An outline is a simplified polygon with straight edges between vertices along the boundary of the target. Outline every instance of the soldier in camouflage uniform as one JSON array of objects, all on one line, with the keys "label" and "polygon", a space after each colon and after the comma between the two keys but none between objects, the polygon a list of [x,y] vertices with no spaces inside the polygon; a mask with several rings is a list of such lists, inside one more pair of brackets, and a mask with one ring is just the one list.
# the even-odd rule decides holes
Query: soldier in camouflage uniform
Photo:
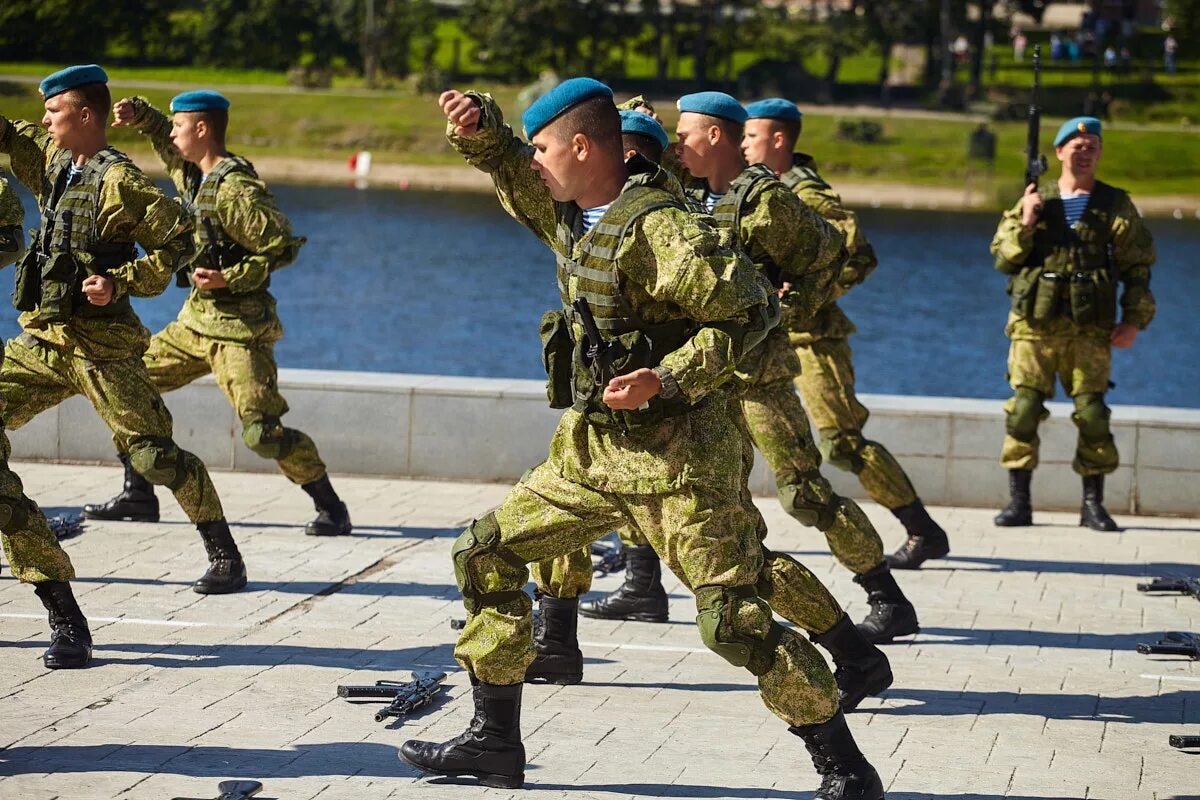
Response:
[{"label": "soldier in camouflage uniform", "polygon": [[1032,525],[1031,475],[1038,462],[1038,425],[1048,414],[1043,400],[1053,397],[1056,377],[1076,405],[1072,418],[1079,430],[1073,469],[1082,476],[1081,525],[1105,532],[1119,529],[1103,505],[1104,476],[1118,468],[1118,454],[1109,426],[1110,409],[1104,404],[1111,370],[1111,347],[1128,348],[1154,317],[1156,305],[1150,289],[1150,271],[1156,257],[1152,236],[1126,192],[1095,179],[1102,148],[1100,120],[1082,116],[1063,123],[1053,144],[1063,170],[1058,181],[1039,190],[1036,184],[1029,185],[1022,200],[1004,215],[990,247],[998,270],[1007,275],[1011,306],[1006,331],[1011,340],[1007,374],[1015,395],[1006,404],[1007,420],[1001,462],[1009,471],[1011,502],[994,520],[1000,526]]},{"label": "soldier in camouflage uniform", "polygon": [[[306,526],[307,535],[338,535],[351,533],[349,513],[332,486],[313,440],[301,431],[283,426],[280,418],[289,408],[278,390],[274,345],[283,332],[269,288],[271,273],[291,264],[305,239],[292,237],[289,223],[248,161],[225,150],[229,100],[214,91],[191,91],[172,99],[173,122],[141,96],[119,101],[114,108],[116,126],[130,125],[149,138],[195,221],[198,256],[190,275],[191,290],[177,320],[153,336],[143,359],[156,389],[165,394],[211,372],[241,421],[243,442],[257,455],[276,460],[282,472],[312,498],[318,515]],[[96,519],[158,520],[159,510],[153,488],[130,467],[128,453],[121,453],[127,472],[123,491],[105,503],[85,506],[85,516]],[[180,274],[181,285],[188,285],[187,276]]]},{"label": "soldier in camouflage uniform", "polygon": [[701,640],[727,660],[756,674],[764,703],[804,739],[824,779],[817,798],[877,800],[884,796],[878,777],[857,748],[837,704],[835,680],[811,645],[777,623],[755,588],[761,566],[756,517],[741,500],[744,448],[725,388],[741,354],[757,344],[778,315],[768,288],[743,257],[721,245],[716,231],[686,212],[664,171],[643,160],[623,161],[618,117],[609,88],[589,79],[573,79],[540,98],[522,117],[533,147],[517,139],[488,95],[447,92],[441,97],[453,144],[469,162],[492,175],[503,207],[556,252],[564,311],[543,337],[552,405],[567,409],[552,440],[549,459],[526,475],[496,510],[473,522],[452,548],[455,570],[469,616],[454,654],[471,675],[476,712],[466,732],[444,743],[409,741],[400,748],[403,759],[428,773],[477,776],[485,785],[513,788],[523,785],[525,758],[519,727],[522,681],[533,654],[526,564],[574,552],[619,524],[640,530],[696,596]]},{"label": "soldier in camouflage uniform", "polygon": [[[917,569],[927,559],[944,557],[950,551],[946,532],[931,518],[899,463],[881,443],[865,438],[862,431],[870,413],[855,395],[855,377],[848,337],[857,329],[834,299],[809,318],[790,317],[788,335],[803,367],[796,381],[804,406],[819,430],[821,455],[832,465],[853,472],[874,501],[889,509],[904,526],[909,537],[897,552],[886,557],[892,569]],[[812,156],[793,152],[802,128],[802,115],[796,105],[779,97],[748,104],[748,116],[742,146],[747,163],[768,165],[803,202],[845,233],[849,257],[835,283],[835,299],[864,281],[879,263],[853,212],[844,206],[839,195],[819,176]]]},{"label": "soldier in camouflage uniform", "polygon": [[[106,144],[106,123],[111,102],[103,70],[93,65],[57,72],[42,82],[48,132],[30,123],[0,118],[0,151],[9,155],[15,176],[37,196],[42,211],[41,230],[17,268],[15,299],[24,333],[7,343],[0,382],[8,428],[18,429],[37,414],[76,394],[86,395],[140,475],[169,488],[202,536],[210,561],[208,570],[192,587],[203,594],[235,592],[246,585],[246,568],[228,527],[217,493],[202,462],[172,441],[172,418],[154,389],[141,358],[150,337],[131,307],[129,296],[155,296],[164,290],[174,272],[188,263],[194,253],[191,221],[177,203],[170,200],[125,156]],[[38,566],[13,563],[15,573]],[[146,252],[138,259],[135,242]]]},{"label": "soldier in camouflage uniform", "polygon": [[0,269],[19,261],[24,249],[24,234],[23,229],[24,209],[16,192],[3,176],[0,176]]}]

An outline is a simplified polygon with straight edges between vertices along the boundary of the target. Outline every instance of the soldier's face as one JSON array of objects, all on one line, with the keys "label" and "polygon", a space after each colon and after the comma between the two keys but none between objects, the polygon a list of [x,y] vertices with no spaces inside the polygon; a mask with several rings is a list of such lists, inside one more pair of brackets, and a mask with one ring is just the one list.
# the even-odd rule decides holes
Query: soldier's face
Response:
[{"label": "soldier's face", "polygon": [[768,119],[750,119],[745,123],[741,148],[746,162],[751,165],[763,163],[771,163],[771,155],[778,145],[775,140],[779,138],[773,130],[772,121]]},{"label": "soldier's face", "polygon": [[1102,146],[1100,137],[1090,134],[1082,134],[1074,137],[1064,144],[1056,149],[1056,155],[1066,169],[1077,175],[1089,175],[1095,172],[1102,152]]},{"label": "soldier's face", "polygon": [[172,127],[170,137],[172,142],[185,160],[192,161],[199,161],[205,153],[205,148],[202,133],[197,127],[202,125],[198,114],[186,112],[176,112],[172,118]]},{"label": "soldier's face", "polygon": [[579,195],[580,176],[583,171],[583,162],[586,158],[586,152],[581,152],[581,136],[575,136],[565,140],[555,130],[555,125],[551,124],[538,132],[530,141],[535,151],[530,167],[535,170],[555,200],[561,202],[573,202]]},{"label": "soldier's face", "polygon": [[680,115],[676,130],[678,140],[677,151],[680,162],[693,176],[701,178],[708,177],[708,161],[716,143],[714,139],[714,130],[720,130],[710,124],[705,116],[690,112],[685,112]]},{"label": "soldier's face", "polygon": [[45,112],[42,122],[57,147],[70,150],[76,149],[77,141],[92,115],[91,109],[77,106],[66,93],[47,99],[44,104]]}]

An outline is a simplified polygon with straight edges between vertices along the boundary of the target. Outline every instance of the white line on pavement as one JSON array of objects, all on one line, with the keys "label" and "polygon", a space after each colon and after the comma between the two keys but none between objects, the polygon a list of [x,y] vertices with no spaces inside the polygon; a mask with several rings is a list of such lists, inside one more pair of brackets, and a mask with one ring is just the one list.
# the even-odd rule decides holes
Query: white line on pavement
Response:
[{"label": "white line on pavement", "polygon": [[695,648],[653,645],[643,645],[628,643],[613,643],[579,642],[581,647],[609,649],[622,649],[642,651],[683,653],[707,653],[711,651],[706,648]]},{"label": "white line on pavement", "polygon": [[[119,618],[99,617],[88,616],[89,622],[106,623],[119,623],[168,627],[207,627],[211,625],[207,622],[187,621],[157,620],[123,617]],[[45,614],[5,613],[0,613],[0,617],[7,618],[45,620]]]},{"label": "white line on pavement", "polygon": [[1139,676],[1145,679],[1149,679],[1169,681],[1194,682],[1200,682],[1200,677],[1184,676],[1152,675],[1153,674],[1143,674]]}]

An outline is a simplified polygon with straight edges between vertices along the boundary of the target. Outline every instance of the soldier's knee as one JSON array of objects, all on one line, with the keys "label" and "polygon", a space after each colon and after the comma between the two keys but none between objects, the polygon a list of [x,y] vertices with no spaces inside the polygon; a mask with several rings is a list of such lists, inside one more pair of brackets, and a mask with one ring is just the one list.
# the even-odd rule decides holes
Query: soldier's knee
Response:
[{"label": "soldier's knee", "polygon": [[701,588],[696,591],[698,613],[696,619],[701,638],[705,645],[734,666],[745,668],[756,676],[766,673],[774,663],[775,651],[784,629],[767,614],[766,618],[770,620],[767,635],[761,638],[739,630],[739,621],[742,617],[742,604],[759,602],[752,587],[734,588],[714,586]]},{"label": "soldier's knee", "polygon": [[1075,400],[1076,409],[1072,416],[1082,438],[1087,441],[1102,441],[1107,439],[1111,436],[1109,422],[1111,411],[1104,403],[1102,394],[1091,393],[1077,396]]},{"label": "soldier's knee", "polygon": [[143,439],[133,443],[129,449],[130,465],[134,470],[152,484],[165,486],[174,492],[186,479],[187,473],[185,461],[187,455],[170,439]]},{"label": "soldier's knee", "polygon": [[0,496],[0,532],[7,534],[14,534],[24,529],[28,520],[32,502],[22,497]]},{"label": "soldier's knee", "polygon": [[860,430],[844,431],[836,429],[823,429],[820,433],[819,447],[825,461],[837,468],[857,474],[861,472],[864,467],[862,452],[865,443]]},{"label": "soldier's knee", "polygon": [[464,604],[469,612],[475,614],[482,606],[498,606],[519,598],[524,594],[522,590],[487,592],[479,585],[477,574],[481,566],[480,562],[497,558],[515,568],[525,570],[525,562],[500,543],[501,533],[499,525],[493,512],[473,521],[453,543],[451,551],[457,585],[464,598]]},{"label": "soldier's knee", "polygon": [[295,443],[292,431],[284,427],[278,417],[261,416],[248,418],[244,422],[242,434],[243,441],[250,450],[261,457],[276,460],[286,457],[292,449]]},{"label": "soldier's knee", "polygon": [[836,497],[828,481],[818,472],[814,471],[800,476],[795,483],[785,485],[780,487],[777,494],[780,502],[788,514],[804,525],[824,530],[834,523],[837,511]]},{"label": "soldier's knee", "polygon": [[1025,387],[1018,387],[1007,406],[1006,429],[1008,434],[1019,441],[1030,442],[1035,439],[1038,425],[1049,415],[1043,404],[1044,396],[1041,392]]}]

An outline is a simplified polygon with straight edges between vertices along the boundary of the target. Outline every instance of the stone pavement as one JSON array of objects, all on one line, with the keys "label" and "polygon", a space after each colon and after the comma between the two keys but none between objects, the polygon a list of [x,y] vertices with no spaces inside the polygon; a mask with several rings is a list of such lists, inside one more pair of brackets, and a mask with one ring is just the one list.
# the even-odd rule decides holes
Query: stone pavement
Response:
[{"label": "stone pavement", "polygon": [[[581,621],[587,681],[578,687],[527,687],[523,726],[530,763],[525,793],[420,778],[395,755],[407,737],[444,738],[460,733],[471,714],[467,681],[452,659],[451,619],[463,616],[448,557],[449,545],[464,524],[504,496],[500,485],[366,479],[337,480],[357,524],[354,537],[320,540],[301,535],[311,513],[306,496],[280,476],[213,473],[249,565],[250,590],[234,596],[203,598],[188,589],[203,567],[202,544],[169,497],[162,524],[96,523],[66,545],[80,575],[76,589],[96,635],[96,665],[83,672],[47,672],[38,660],[47,638],[44,614],[30,589],[0,576],[0,799],[209,797],[221,778],[262,779],[269,798],[641,798],[654,797],[810,800],[817,781],[801,742],[757,701],[753,678],[703,649],[694,629],[692,600],[673,582],[670,625]],[[1169,733],[1200,733],[1200,662],[1137,655],[1133,646],[1168,630],[1200,631],[1200,603],[1188,597],[1145,596],[1134,589],[1142,575],[1200,575],[1200,520],[1122,517],[1131,527],[1120,535],[1085,532],[1067,514],[1041,514],[1030,530],[997,530],[986,510],[934,509],[953,537],[952,558],[899,580],[919,608],[924,629],[910,641],[888,647],[897,682],[882,699],[870,699],[849,719],[860,744],[883,774],[889,798],[1156,800],[1200,797],[1200,759],[1167,747]],[[335,684],[402,678],[418,666],[452,670],[445,699],[402,725],[374,723],[372,709],[335,698]],[[17,463],[30,494],[52,514],[109,496],[120,483],[115,468]],[[762,501],[774,548],[795,553],[826,581],[856,619],[865,612],[861,591],[825,552],[820,535],[800,529],[771,501]],[[890,546],[901,539],[899,526],[885,510],[864,506]],[[612,590],[618,577],[597,580],[597,590]]]}]

